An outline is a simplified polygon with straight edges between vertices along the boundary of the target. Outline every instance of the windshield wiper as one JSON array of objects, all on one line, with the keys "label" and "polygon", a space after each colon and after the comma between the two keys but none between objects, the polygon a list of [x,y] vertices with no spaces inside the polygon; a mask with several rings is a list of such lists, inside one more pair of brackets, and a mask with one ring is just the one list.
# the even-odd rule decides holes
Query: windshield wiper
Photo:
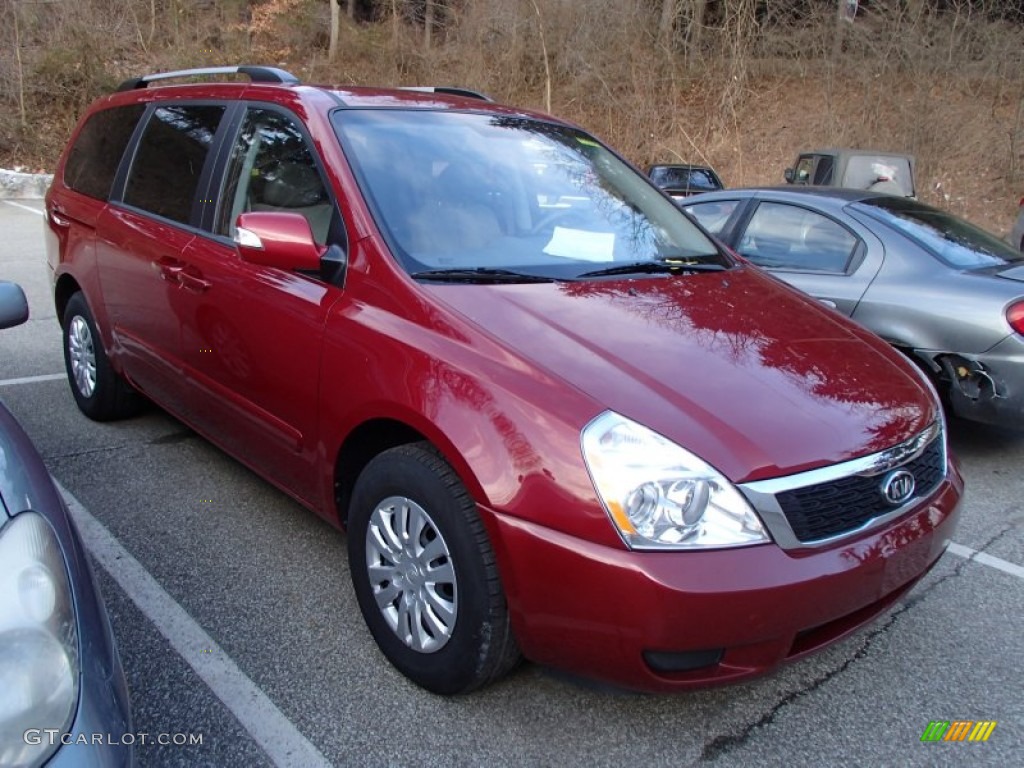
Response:
[{"label": "windshield wiper", "polygon": [[719,263],[698,261],[699,257],[679,257],[629,263],[581,273],[578,277],[591,277],[633,274],[639,273],[644,274],[724,271],[727,267]]},{"label": "windshield wiper", "polygon": [[474,268],[454,268],[429,270],[411,273],[411,277],[418,279],[436,281],[467,282],[524,283],[539,283],[554,282],[553,278],[537,275],[522,273],[504,269],[480,267]]}]

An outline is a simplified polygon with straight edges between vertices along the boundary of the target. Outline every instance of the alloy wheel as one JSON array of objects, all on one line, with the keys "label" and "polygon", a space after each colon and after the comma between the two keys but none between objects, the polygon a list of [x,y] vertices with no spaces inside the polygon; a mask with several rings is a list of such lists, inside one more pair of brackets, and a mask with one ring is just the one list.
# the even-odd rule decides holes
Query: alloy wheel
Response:
[{"label": "alloy wheel", "polygon": [[455,573],[449,548],[427,511],[409,498],[394,496],[382,500],[372,511],[366,533],[366,565],[376,604],[387,624],[406,646],[421,653],[433,653],[444,647],[451,638],[458,615],[458,593]]},{"label": "alloy wheel", "polygon": [[76,315],[71,321],[68,334],[68,349],[72,372],[76,387],[83,397],[87,398],[91,397],[96,387],[96,360],[91,331],[86,320],[81,315]]}]

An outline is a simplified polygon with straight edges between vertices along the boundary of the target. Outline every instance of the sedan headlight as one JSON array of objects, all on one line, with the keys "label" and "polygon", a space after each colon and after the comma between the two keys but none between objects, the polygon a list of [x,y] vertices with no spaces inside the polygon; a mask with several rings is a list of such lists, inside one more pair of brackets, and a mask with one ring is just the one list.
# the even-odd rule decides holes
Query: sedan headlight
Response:
[{"label": "sedan headlight", "polygon": [[596,490],[616,528],[630,548],[670,550],[736,547],[765,543],[769,539],[758,517],[738,489],[721,474],[695,455],[649,429],[609,410],[587,425],[582,432],[582,447],[585,460]]},{"label": "sedan headlight", "polygon": [[65,732],[70,725],[77,706],[79,665],[76,623],[65,564],[59,543],[49,524],[37,513],[23,512],[0,529],[0,696],[0,765],[14,767],[41,764],[61,743],[50,739],[24,739],[28,729],[54,729]]}]

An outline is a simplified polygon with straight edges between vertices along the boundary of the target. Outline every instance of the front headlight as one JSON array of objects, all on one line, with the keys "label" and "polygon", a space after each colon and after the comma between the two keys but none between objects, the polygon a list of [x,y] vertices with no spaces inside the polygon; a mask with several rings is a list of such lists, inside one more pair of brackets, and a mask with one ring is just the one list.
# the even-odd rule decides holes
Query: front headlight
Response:
[{"label": "front headlight", "polygon": [[734,547],[765,543],[769,539],[759,519],[747,501],[732,483],[700,458],[651,430],[609,410],[587,425],[582,432],[582,447],[584,458],[595,487],[613,523],[631,549],[690,549]]},{"label": "front headlight", "polygon": [[47,738],[25,740],[24,735],[28,729],[55,729],[66,732],[77,708],[79,665],[76,624],[64,559],[57,539],[49,524],[35,512],[25,512],[18,515],[0,530],[0,693],[0,765],[15,767],[42,764],[61,743]]}]

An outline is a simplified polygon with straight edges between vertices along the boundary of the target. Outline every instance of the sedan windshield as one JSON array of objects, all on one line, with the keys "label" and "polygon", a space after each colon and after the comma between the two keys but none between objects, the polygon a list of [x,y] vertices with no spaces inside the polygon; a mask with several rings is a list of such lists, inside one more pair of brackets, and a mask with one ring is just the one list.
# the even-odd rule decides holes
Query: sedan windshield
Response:
[{"label": "sedan windshield", "polygon": [[892,197],[866,199],[850,206],[886,223],[906,235],[946,264],[957,269],[967,270],[1001,266],[1024,260],[1024,253],[1018,252],[991,234],[951,214],[911,200]]},{"label": "sedan windshield", "polygon": [[[514,281],[515,274],[563,280],[598,274],[611,267],[638,265],[635,274],[693,274],[700,270],[687,267],[711,264],[727,269],[733,265],[691,221],[643,177],[594,139],[577,130],[520,116],[398,109],[368,109],[335,111],[334,124],[380,227],[407,271],[436,280],[447,270],[453,279]],[[664,270],[646,268],[647,261],[675,268]]]}]

